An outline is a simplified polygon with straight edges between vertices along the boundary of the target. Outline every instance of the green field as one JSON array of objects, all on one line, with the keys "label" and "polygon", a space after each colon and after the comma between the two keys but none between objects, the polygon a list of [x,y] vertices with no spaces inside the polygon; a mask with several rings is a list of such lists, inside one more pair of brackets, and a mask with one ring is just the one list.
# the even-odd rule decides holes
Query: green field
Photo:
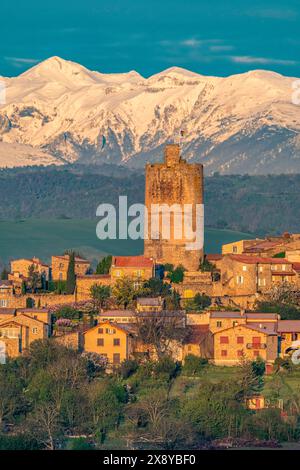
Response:
[{"label": "green field", "polygon": [[[141,254],[143,250],[143,242],[140,240],[135,241],[131,240],[99,240],[96,236],[96,228],[97,220],[85,219],[24,219],[26,220],[6,221],[0,221],[0,261],[5,264],[12,258],[37,256],[48,262],[52,254],[59,254],[68,249],[74,249],[91,260],[96,260],[102,255],[108,253],[116,255],[134,255]],[[220,252],[222,244],[238,240],[243,238],[248,239],[254,237],[248,234],[235,231],[216,229],[205,229],[205,249],[207,253],[213,253]]]}]

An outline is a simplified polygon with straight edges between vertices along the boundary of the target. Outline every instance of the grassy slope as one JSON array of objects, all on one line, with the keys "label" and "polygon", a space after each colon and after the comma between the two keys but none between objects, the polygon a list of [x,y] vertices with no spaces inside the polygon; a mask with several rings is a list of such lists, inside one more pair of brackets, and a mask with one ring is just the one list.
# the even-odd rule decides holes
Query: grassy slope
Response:
[{"label": "grassy slope", "polygon": [[[35,219],[25,219],[27,220],[9,221],[0,221],[0,261],[7,262],[12,258],[38,256],[49,261],[51,255],[60,253],[67,249],[75,249],[79,251],[90,259],[97,259],[104,253],[111,253],[117,255],[133,255],[142,253],[143,249],[143,244],[141,240],[136,241],[128,240],[106,240],[100,241],[96,236],[96,228],[97,220],[83,219],[74,219],[70,220],[56,219],[51,220]],[[205,230],[205,246],[207,252],[219,252],[222,244],[243,238],[252,238],[247,234],[226,230],[210,229]]]}]

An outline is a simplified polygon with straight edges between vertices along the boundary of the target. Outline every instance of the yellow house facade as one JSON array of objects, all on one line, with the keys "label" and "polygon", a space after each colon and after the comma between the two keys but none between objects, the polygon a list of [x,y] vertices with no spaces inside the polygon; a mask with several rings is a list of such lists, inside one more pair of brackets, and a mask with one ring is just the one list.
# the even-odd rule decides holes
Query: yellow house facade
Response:
[{"label": "yellow house facade", "polygon": [[89,352],[96,353],[106,358],[109,365],[118,366],[125,360],[130,358],[133,352],[133,343],[134,333],[132,329],[118,324],[107,321],[107,322],[100,323],[96,326],[84,332],[83,348],[85,352]]},{"label": "yellow house facade", "polygon": [[253,325],[239,324],[213,333],[213,361],[215,365],[226,365],[230,366],[237,365],[243,360],[255,360],[259,357],[268,363],[273,363],[278,356],[278,338],[277,333],[272,327],[268,328],[267,327],[261,328]]}]

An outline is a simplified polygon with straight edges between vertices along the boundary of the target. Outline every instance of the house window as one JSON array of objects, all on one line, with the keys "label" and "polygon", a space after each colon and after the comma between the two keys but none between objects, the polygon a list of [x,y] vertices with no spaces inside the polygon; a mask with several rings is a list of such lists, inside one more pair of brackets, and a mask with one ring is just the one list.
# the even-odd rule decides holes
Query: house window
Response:
[{"label": "house window", "polygon": [[261,338],[259,337],[253,337],[252,340],[253,345],[259,345],[261,342]]},{"label": "house window", "polygon": [[243,271],[247,271],[247,266],[245,264],[243,267]]},{"label": "house window", "polygon": [[237,344],[244,344],[244,337],[240,336],[238,336],[237,339]]},{"label": "house window", "polygon": [[116,330],[115,329],[107,328],[106,329],[106,334],[115,334],[116,332]]},{"label": "house window", "polygon": [[237,356],[240,357],[244,356],[243,355],[243,350],[238,350],[237,352]]},{"label": "house window", "polygon": [[259,268],[259,272],[263,272],[263,267],[261,265]]},{"label": "house window", "polygon": [[266,286],[266,279],[264,278],[261,279],[260,277],[258,280],[258,285],[261,286]]},{"label": "house window", "polygon": [[114,346],[120,346],[120,339],[118,338],[114,338],[113,343]]},{"label": "house window", "polygon": [[7,307],[8,303],[9,302],[5,299],[1,299],[0,302],[0,307]]},{"label": "house window", "polygon": [[282,271],[286,271],[286,265],[282,265]]},{"label": "house window", "polygon": [[32,328],[32,332],[33,334],[37,334],[38,333],[38,329],[39,328],[36,327]]},{"label": "house window", "polygon": [[221,350],[221,355],[222,357],[226,357],[227,355],[227,350]]},{"label": "house window", "polygon": [[238,326],[238,321],[233,321],[233,327]]},{"label": "house window", "polygon": [[113,364],[120,364],[120,354],[118,353],[114,353],[113,356]]},{"label": "house window", "polygon": [[232,248],[233,253],[237,253],[238,249],[237,251],[237,246],[233,245],[233,250]]},{"label": "house window", "polygon": [[237,276],[237,284],[242,285],[244,282],[244,277],[242,276]]},{"label": "house window", "polygon": [[120,277],[121,275],[121,271],[118,270],[116,271],[115,272],[116,277]]},{"label": "house window", "polygon": [[218,328],[222,327],[222,321],[217,321],[217,326]]},{"label": "house window", "polygon": [[220,339],[220,344],[227,344],[229,343],[229,339],[228,336],[221,336]]},{"label": "house window", "polygon": [[98,328],[98,334],[103,334],[103,328]]},{"label": "house window", "polygon": [[291,338],[292,336],[292,341],[296,341],[297,339],[297,333],[292,333]]},{"label": "house window", "polygon": [[98,338],[97,341],[97,346],[104,346],[104,338]]}]

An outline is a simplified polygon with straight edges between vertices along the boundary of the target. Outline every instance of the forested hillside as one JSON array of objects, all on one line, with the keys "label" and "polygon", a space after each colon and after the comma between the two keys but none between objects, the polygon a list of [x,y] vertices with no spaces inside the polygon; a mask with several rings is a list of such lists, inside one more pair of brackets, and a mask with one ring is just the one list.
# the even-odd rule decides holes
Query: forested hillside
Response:
[{"label": "forested hillside", "polygon": [[[93,218],[97,207],[101,202],[117,204],[119,195],[127,195],[130,203],[144,201],[144,174],[108,164],[100,167],[73,166],[64,167],[37,167],[2,170],[0,174],[0,219],[45,218]],[[205,209],[206,227],[225,228],[258,234],[277,233],[284,231],[300,231],[300,175],[240,176],[234,175],[224,176],[216,175],[205,178]]]}]

